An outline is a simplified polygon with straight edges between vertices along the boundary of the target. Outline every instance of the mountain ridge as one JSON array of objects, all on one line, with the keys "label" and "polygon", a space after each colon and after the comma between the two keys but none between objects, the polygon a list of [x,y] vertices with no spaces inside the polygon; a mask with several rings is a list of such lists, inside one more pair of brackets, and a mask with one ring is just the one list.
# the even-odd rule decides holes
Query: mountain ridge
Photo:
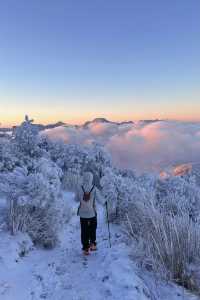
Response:
[{"label": "mountain ridge", "polygon": [[[92,124],[96,123],[97,124],[112,124],[120,126],[123,125],[132,125],[136,124],[135,122],[131,120],[118,122],[112,121],[109,120],[103,117],[98,117],[86,122],[80,125],[73,125],[68,123],[62,122],[64,121],[59,121],[55,123],[51,123],[46,125],[42,124],[33,123],[33,125],[38,127],[39,130],[53,129],[54,128],[62,126],[67,127],[82,128],[86,129],[87,128]],[[162,121],[163,120],[155,119],[149,119],[145,120],[141,120],[137,121],[146,124]],[[15,128],[19,126],[18,124],[17,126],[9,127],[0,127],[0,132],[5,132],[12,131],[14,127]]]}]

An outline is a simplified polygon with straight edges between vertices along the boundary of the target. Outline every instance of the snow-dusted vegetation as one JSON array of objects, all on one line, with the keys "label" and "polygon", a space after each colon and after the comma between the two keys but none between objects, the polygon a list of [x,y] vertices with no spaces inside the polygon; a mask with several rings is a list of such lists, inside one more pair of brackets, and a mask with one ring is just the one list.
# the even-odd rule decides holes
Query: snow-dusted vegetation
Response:
[{"label": "snow-dusted vegetation", "polygon": [[[113,165],[111,157],[104,147],[96,143],[84,144],[72,144],[51,140],[44,135],[40,134],[38,129],[27,116],[25,120],[13,133],[12,137],[7,140],[0,140],[0,198],[6,200],[6,205],[0,206],[1,215],[0,220],[0,233],[5,243],[15,243],[17,235],[26,242],[20,242],[20,258],[30,252],[32,248],[38,245],[44,248],[53,248],[54,254],[59,244],[67,243],[62,233],[65,230],[69,235],[70,218],[75,218],[75,209],[78,204],[75,196],[66,198],[66,191],[76,195],[81,185],[84,172],[92,172],[94,176],[94,182],[99,194],[108,202],[108,216],[115,232],[115,238],[122,234],[121,229],[125,230],[126,251],[129,250],[135,265],[148,276],[158,276],[164,281],[166,280],[181,286],[200,295],[200,189],[199,182],[192,172],[178,176],[171,176],[164,178],[154,174],[136,175],[133,170],[120,169]],[[148,287],[144,288],[140,286],[138,290],[143,289],[143,293],[136,299],[169,299],[146,291]],[[108,288],[105,292],[104,299],[118,299],[116,289],[113,296]],[[137,296],[129,290],[126,294],[119,293],[119,297],[129,300]],[[66,299],[67,291],[65,295],[50,298],[48,290],[43,298],[50,299]],[[86,299],[85,293],[76,298],[68,291],[69,299]],[[127,282],[136,280],[138,285],[142,285],[141,280],[133,276]],[[128,272],[135,272],[129,260]],[[41,299],[40,295],[33,296],[33,290],[30,299]],[[103,274],[104,281],[108,281],[110,274]],[[77,233],[75,247],[79,247],[78,241]],[[0,296],[6,294],[6,290],[1,294],[1,284],[0,286]],[[118,279],[111,277],[119,284],[120,273]],[[65,262],[70,269],[70,261]],[[100,299],[101,291],[95,299]],[[113,238],[113,242],[117,245],[118,241]],[[7,297],[2,299],[15,299]],[[114,260],[114,255],[109,258]],[[106,255],[104,260],[109,260]]]}]

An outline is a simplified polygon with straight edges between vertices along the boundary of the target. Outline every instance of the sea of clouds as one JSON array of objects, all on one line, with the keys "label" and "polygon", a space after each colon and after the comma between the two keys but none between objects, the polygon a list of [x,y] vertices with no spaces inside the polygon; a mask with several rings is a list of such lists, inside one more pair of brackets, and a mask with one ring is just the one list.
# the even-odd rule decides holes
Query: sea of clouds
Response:
[{"label": "sea of clouds", "polygon": [[92,123],[86,128],[82,127],[78,128],[67,127],[63,126],[48,130],[46,130],[42,133],[53,139],[61,139],[67,143],[89,144],[95,141],[104,145],[107,150],[111,153],[114,163],[118,166],[124,168],[134,169],[137,171],[159,171],[169,166],[185,163],[194,162],[200,162],[200,123],[195,123],[172,121],[158,121],[149,123],[143,122],[139,122],[132,124],[127,124],[119,125],[111,123]]}]

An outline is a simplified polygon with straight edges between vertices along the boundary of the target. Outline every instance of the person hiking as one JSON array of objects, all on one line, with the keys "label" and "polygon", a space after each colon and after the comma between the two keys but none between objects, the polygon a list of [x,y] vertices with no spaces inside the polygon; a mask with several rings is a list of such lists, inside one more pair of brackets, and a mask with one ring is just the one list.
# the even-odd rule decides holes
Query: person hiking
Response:
[{"label": "person hiking", "polygon": [[97,195],[95,186],[93,183],[93,174],[90,172],[85,172],[83,178],[83,183],[81,187],[80,188],[79,195],[79,199],[80,203],[78,208],[77,215],[80,216],[81,233],[81,237],[82,249],[84,254],[87,255],[89,254],[89,251],[97,251],[96,242],[97,217],[96,202],[95,204],[96,199],[96,195]]}]

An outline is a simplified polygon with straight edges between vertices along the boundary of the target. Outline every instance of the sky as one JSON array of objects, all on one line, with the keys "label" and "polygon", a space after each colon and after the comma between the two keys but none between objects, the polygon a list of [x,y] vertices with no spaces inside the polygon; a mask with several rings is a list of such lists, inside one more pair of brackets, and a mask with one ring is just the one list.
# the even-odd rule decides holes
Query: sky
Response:
[{"label": "sky", "polygon": [[114,121],[146,119],[155,118],[200,121],[200,4],[199,0],[100,0],[1,0],[0,5],[0,122],[3,126],[16,124],[22,121],[25,114],[29,114],[38,123],[49,123],[61,120],[70,123],[80,123],[96,117],[105,117]]}]

